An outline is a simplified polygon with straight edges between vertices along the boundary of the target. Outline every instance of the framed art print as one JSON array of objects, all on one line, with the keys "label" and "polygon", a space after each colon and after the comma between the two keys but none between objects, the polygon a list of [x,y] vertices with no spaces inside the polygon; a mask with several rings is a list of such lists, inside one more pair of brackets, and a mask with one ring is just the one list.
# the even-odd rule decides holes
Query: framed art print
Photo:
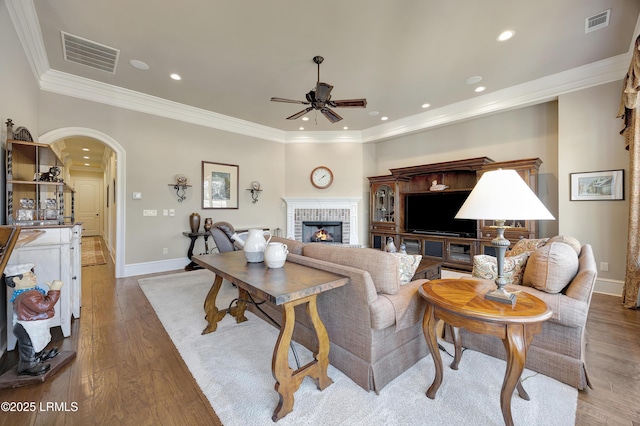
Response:
[{"label": "framed art print", "polygon": [[574,173],[570,174],[570,201],[576,201],[609,200],[624,200],[624,170],[612,170],[610,171],[602,171],[578,173]]},{"label": "framed art print", "polygon": [[239,166],[235,165],[202,161],[202,209],[238,209],[238,184]]}]

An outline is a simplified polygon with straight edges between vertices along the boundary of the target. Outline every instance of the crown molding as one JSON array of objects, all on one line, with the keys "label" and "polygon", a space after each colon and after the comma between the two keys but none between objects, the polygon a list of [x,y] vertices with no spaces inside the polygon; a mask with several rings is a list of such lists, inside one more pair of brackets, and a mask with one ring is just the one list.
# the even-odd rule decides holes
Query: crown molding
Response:
[{"label": "crown molding", "polygon": [[11,18],[33,72],[42,90],[185,122],[279,143],[368,143],[397,137],[500,111],[523,107],[550,101],[563,94],[623,79],[627,72],[634,44],[640,25],[640,16],[637,22],[635,34],[627,53],[494,92],[359,131],[285,131],[209,111],[50,69],[33,0],[5,0]]}]

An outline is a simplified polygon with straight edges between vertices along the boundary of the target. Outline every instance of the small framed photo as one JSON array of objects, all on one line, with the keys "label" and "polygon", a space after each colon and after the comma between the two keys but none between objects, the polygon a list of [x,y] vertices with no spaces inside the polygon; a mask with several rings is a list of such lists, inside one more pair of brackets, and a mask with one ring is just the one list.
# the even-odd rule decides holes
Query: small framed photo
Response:
[{"label": "small framed photo", "polygon": [[202,209],[238,209],[238,190],[239,166],[235,165],[202,161]]},{"label": "small framed photo", "polygon": [[624,200],[624,170],[612,170],[610,171],[602,171],[578,173],[570,173],[570,201]]}]

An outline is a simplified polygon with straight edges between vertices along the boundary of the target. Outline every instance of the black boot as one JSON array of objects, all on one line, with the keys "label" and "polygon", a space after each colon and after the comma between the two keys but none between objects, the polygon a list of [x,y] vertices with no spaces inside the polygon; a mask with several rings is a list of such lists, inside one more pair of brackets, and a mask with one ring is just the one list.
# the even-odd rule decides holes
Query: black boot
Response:
[{"label": "black boot", "polygon": [[40,361],[40,362],[48,360],[53,358],[58,355],[59,351],[57,347],[55,347],[49,350],[43,350],[39,352],[35,355],[36,359]]},{"label": "black boot", "polygon": [[41,363],[39,359],[37,359],[29,335],[21,324],[17,323],[14,327],[13,332],[17,339],[18,343],[19,360],[17,369],[18,375],[26,375],[37,376],[46,373],[50,368],[50,364]]}]

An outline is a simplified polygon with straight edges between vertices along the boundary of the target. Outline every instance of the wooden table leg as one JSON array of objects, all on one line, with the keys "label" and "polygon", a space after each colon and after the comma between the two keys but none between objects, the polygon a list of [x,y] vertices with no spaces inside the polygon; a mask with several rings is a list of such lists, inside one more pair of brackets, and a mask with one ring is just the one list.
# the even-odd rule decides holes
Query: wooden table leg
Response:
[{"label": "wooden table leg", "polygon": [[[272,370],[273,376],[276,380],[275,389],[279,394],[279,402],[272,417],[272,421],[276,422],[293,410],[295,392],[299,387],[304,377],[309,376],[314,380],[318,389],[322,390],[334,382],[327,375],[329,349],[330,345],[326,330],[318,314],[316,302],[317,294],[283,305],[283,320],[272,358]],[[317,337],[318,348],[314,355],[314,360],[294,371],[290,367],[288,359],[288,353],[295,322],[295,306],[307,303],[307,309]]]},{"label": "wooden table leg", "polygon": [[442,383],[443,371],[442,361],[438,346],[437,340],[436,327],[437,321],[435,318],[435,309],[433,305],[429,303],[427,303],[423,320],[423,332],[435,366],[435,376],[433,382],[425,394],[431,399],[434,399],[437,391]]},{"label": "wooden table leg", "polygon": [[222,284],[223,278],[220,276],[216,275],[214,282],[206,297],[204,304],[205,318],[207,320],[208,324],[201,334],[204,335],[216,331],[218,322],[223,319],[226,314],[226,310],[219,310],[216,306],[216,298]]},{"label": "wooden table leg", "polygon": [[246,310],[246,301],[249,300],[249,293],[245,290],[239,287],[238,288],[238,292],[239,294],[237,304],[235,307],[231,307],[230,314],[236,318],[236,323],[240,323],[248,320],[247,319],[244,314]]},{"label": "wooden table leg", "polygon": [[506,337],[503,341],[506,352],[506,358],[507,365],[504,379],[501,391],[500,402],[504,421],[506,426],[513,426],[513,421],[511,411],[511,401],[514,389],[518,386],[518,391],[523,390],[520,378],[523,371],[526,357],[525,325],[521,324],[508,324],[506,327]]},{"label": "wooden table leg", "polygon": [[459,363],[462,355],[462,351],[461,340],[458,327],[449,326],[453,341],[455,350],[453,362],[450,364],[450,368],[455,369],[453,370],[458,370]]}]

